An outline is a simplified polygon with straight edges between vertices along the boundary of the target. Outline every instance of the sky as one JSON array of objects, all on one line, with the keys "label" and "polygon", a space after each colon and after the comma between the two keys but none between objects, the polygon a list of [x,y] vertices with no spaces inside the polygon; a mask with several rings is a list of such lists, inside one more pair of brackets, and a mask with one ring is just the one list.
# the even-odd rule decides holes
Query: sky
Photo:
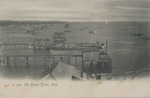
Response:
[{"label": "sky", "polygon": [[0,0],[0,20],[28,20],[55,21],[149,21],[150,19],[150,0]]}]

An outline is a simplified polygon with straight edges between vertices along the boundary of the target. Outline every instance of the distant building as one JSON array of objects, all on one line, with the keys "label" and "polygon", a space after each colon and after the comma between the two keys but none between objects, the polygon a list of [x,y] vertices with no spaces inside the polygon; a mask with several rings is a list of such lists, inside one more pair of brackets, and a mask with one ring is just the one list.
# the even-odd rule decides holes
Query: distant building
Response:
[{"label": "distant building", "polygon": [[54,44],[64,44],[66,40],[65,37],[65,32],[55,32],[53,38]]}]

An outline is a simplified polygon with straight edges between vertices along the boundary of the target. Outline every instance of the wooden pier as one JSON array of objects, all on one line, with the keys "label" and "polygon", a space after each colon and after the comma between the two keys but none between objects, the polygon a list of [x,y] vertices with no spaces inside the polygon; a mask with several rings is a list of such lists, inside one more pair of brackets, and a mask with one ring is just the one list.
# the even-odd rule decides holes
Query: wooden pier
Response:
[{"label": "wooden pier", "polygon": [[[43,47],[49,47],[46,45],[50,45],[50,39],[48,38],[35,38],[31,39],[24,39],[20,42],[16,42],[16,43],[9,41],[4,42],[6,43],[0,43],[0,49],[4,50],[0,56],[0,66],[13,67],[18,68],[16,67],[22,66],[31,67],[35,66],[35,68],[38,66],[47,66],[51,67],[52,64],[59,62],[63,62],[70,65],[74,66],[79,69],[83,70],[84,64],[85,63],[87,63],[87,59],[85,62],[84,55],[85,54],[91,52],[99,52],[99,50],[97,47],[97,46],[81,48],[82,49],[61,49],[61,48],[57,50],[58,49],[50,49],[40,48]],[[88,61],[88,63],[95,61],[91,59],[91,60]],[[24,40],[29,40],[30,44],[25,41]],[[93,57],[90,58],[94,58],[92,54],[89,54]],[[17,39],[12,39],[15,40]],[[19,40],[21,40],[20,38]]]},{"label": "wooden pier", "polygon": [[[60,62],[64,62],[71,65],[74,65],[76,67],[80,67],[79,64],[80,63],[78,62],[83,63],[83,55],[81,54],[79,55],[0,55],[0,66],[15,67],[17,68],[19,66],[24,66],[28,67],[33,66],[37,67],[38,66],[47,66],[52,67],[50,66],[54,63]],[[71,59],[73,59],[74,63],[75,64],[73,64]],[[78,60],[79,59],[81,60]]]}]

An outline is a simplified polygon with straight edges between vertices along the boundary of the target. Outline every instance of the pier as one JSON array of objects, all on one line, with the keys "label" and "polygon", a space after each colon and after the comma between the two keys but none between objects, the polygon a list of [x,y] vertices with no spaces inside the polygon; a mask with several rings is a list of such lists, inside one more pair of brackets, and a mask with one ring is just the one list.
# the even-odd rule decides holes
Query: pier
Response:
[{"label": "pier", "polygon": [[37,47],[41,47],[46,46],[48,47],[50,45],[51,41],[51,39],[49,38],[11,38],[7,39],[2,39],[2,41],[0,43],[0,49],[4,50],[13,49],[21,49],[32,48],[33,44]]},{"label": "pier", "polygon": [[10,53],[12,54],[7,53],[7,54],[5,53],[4,55],[0,55],[0,66],[14,67],[23,66],[29,67],[32,66],[49,66],[49,67],[54,63],[60,62],[64,62],[68,64],[74,65],[75,67],[79,67],[79,61],[82,65],[83,61],[83,56],[82,52],[78,53],[75,53],[75,52],[71,54],[69,52],[68,56],[65,52],[67,51],[63,52],[65,53],[56,54],[53,49],[53,51],[49,51],[47,55],[37,52],[30,54],[32,53],[29,53],[25,55],[25,54],[23,55],[15,53],[14,54]]}]

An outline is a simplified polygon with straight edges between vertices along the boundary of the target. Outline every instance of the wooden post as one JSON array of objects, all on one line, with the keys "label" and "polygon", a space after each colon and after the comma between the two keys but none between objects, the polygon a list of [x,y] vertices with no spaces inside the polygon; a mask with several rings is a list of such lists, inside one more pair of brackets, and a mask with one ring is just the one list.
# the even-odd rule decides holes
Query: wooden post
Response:
[{"label": "wooden post", "polygon": [[60,57],[61,63],[62,61],[62,57]]},{"label": "wooden post", "polygon": [[72,57],[68,57],[68,62],[70,66],[70,58]]},{"label": "wooden post", "polygon": [[25,64],[28,68],[29,66],[28,61],[28,57],[25,57]]},{"label": "wooden post", "polygon": [[50,59],[52,58],[48,57],[48,67],[51,68],[51,64]]},{"label": "wooden post", "polygon": [[75,62],[76,60],[76,68],[77,66],[77,57],[74,58],[76,58]]},{"label": "wooden post", "polygon": [[34,65],[36,68],[36,55],[34,58]]},{"label": "wooden post", "polygon": [[2,55],[1,57],[2,61],[1,62],[2,65],[5,65],[5,59]]},{"label": "wooden post", "polygon": [[33,41],[34,44],[33,45],[34,57],[34,65],[36,68],[36,55],[35,42],[35,38]]},{"label": "wooden post", "polygon": [[1,61],[2,63],[1,57],[0,55],[0,67],[1,65]]},{"label": "wooden post", "polygon": [[8,68],[10,65],[10,57],[6,57],[6,62]]},{"label": "wooden post", "polygon": [[17,67],[16,58],[17,57],[14,57],[14,61],[15,67]]},{"label": "wooden post", "polygon": [[103,69],[104,67],[104,60],[102,63]]},{"label": "wooden post", "polygon": [[83,72],[84,68],[83,70],[84,66],[83,68],[84,65],[84,57],[83,56],[84,54],[82,50],[82,58],[81,56],[82,62],[82,67],[81,65],[82,69]]}]

